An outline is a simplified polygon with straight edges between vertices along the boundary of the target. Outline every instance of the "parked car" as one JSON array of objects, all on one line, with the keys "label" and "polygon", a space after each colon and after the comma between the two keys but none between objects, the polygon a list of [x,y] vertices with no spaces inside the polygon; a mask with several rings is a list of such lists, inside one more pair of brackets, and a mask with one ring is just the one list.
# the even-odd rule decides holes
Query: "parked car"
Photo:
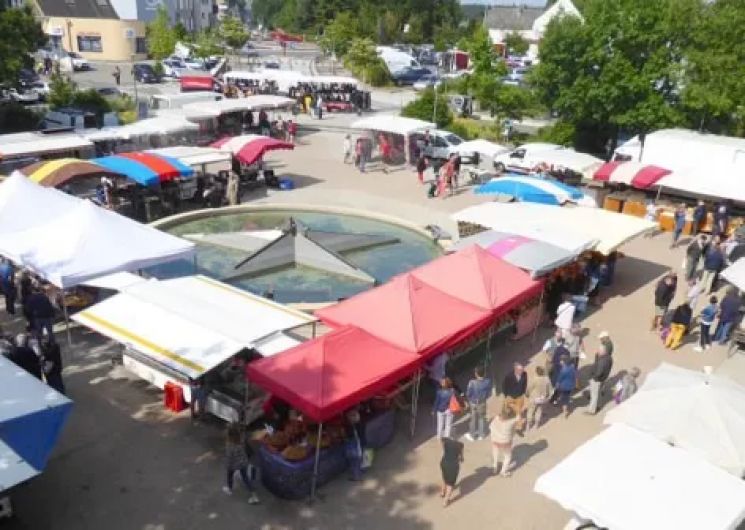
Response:
[{"label": "parked car", "polygon": [[144,63],[137,63],[133,65],[132,73],[134,77],[138,82],[145,83],[156,83],[160,82],[160,77],[156,73],[154,69],[150,64]]},{"label": "parked car", "polygon": [[8,89],[8,95],[11,100],[19,103],[26,104],[31,104],[38,103],[40,99],[39,94],[31,90],[21,90],[14,88]]},{"label": "parked car", "polygon": [[271,61],[265,61],[263,65],[265,69],[280,69],[280,64],[279,62],[274,60],[269,60]]},{"label": "parked car", "polygon": [[247,57],[258,57],[259,53],[254,44],[250,42],[246,42],[241,49],[240,47],[239,53]]},{"label": "parked car", "polygon": [[395,84],[399,86],[408,85],[412,85],[418,81],[423,77],[431,75],[433,74],[429,69],[421,67],[407,67],[392,74],[393,79]]},{"label": "parked car", "polygon": [[498,154],[494,159],[493,164],[495,169],[501,172],[508,171],[522,173],[530,172],[534,167],[542,161],[538,155],[544,151],[563,149],[560,145],[548,143],[528,143],[522,145],[515,149],[506,153]]},{"label": "parked car", "polygon": [[36,93],[41,101],[45,101],[48,96],[49,96],[50,92],[50,87],[48,82],[41,81],[37,81],[30,86],[30,91]]},{"label": "parked car", "polygon": [[165,77],[171,77],[176,79],[180,78],[182,71],[187,68],[185,63],[181,58],[173,56],[168,58],[161,61],[163,68]]},{"label": "parked car", "polygon": [[417,91],[422,91],[430,87],[434,87],[435,88],[441,86],[441,80],[434,74],[431,74],[420,77],[417,81],[413,83],[412,88]]},{"label": "parked car", "polygon": [[117,97],[122,95],[122,92],[118,88],[114,87],[100,87],[95,89],[99,94],[105,97]]},{"label": "parked car", "polygon": [[418,132],[411,135],[411,141],[415,142],[424,152],[425,156],[434,159],[446,160],[454,153],[457,151],[457,146],[463,143],[463,139],[456,135],[448,131],[442,130],[430,130],[430,141],[429,146],[424,146],[425,134]]},{"label": "parked car", "polygon": [[186,68],[190,70],[205,70],[205,63],[203,59],[195,58],[184,58],[183,62]]},{"label": "parked car", "polygon": [[84,58],[79,54],[75,52],[68,52],[68,56],[70,57],[73,69],[73,70],[77,71],[88,70],[90,69],[90,63]]}]

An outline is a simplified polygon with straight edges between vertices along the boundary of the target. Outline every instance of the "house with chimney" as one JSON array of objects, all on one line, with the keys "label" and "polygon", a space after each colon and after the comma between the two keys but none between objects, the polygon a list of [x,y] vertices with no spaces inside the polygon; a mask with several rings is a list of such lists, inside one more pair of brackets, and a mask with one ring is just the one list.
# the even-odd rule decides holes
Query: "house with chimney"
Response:
[{"label": "house with chimney", "polygon": [[549,23],[556,18],[564,16],[575,16],[582,19],[582,15],[571,0],[557,0],[549,5],[548,0],[498,0],[488,7],[484,15],[484,25],[488,30],[492,43],[496,45],[503,44],[507,35],[516,33],[523,37],[529,44],[528,57],[538,57],[538,45]]}]

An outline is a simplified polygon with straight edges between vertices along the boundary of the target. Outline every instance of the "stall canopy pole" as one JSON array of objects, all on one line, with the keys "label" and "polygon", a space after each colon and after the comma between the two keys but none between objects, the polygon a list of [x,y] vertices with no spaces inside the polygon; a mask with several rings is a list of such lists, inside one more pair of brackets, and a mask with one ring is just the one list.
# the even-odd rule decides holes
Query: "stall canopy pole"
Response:
[{"label": "stall canopy pole", "polygon": [[543,311],[542,306],[545,290],[545,285],[544,288],[541,292],[539,303],[539,311],[540,311],[538,319],[536,321],[532,335],[531,342],[535,342],[538,329],[543,319]]},{"label": "stall canopy pole", "polygon": [[418,403],[420,386],[421,376],[422,371],[418,370],[414,376],[415,380],[412,386],[411,414],[410,429],[410,436],[413,440],[415,432],[416,422],[418,411]]},{"label": "stall canopy pole", "polygon": [[318,474],[320,459],[320,453],[321,439],[323,431],[323,424],[322,422],[318,424],[317,438],[316,449],[314,463],[313,473],[311,481],[311,485],[310,500],[311,503],[315,500],[316,496],[316,491]]},{"label": "stall canopy pole", "polygon": [[62,300],[63,310],[65,321],[66,334],[67,338],[68,346],[72,346],[71,332],[70,328],[69,315],[67,306],[65,298],[65,294],[62,290]]},{"label": "stall canopy pole", "polygon": [[655,202],[658,202],[660,198],[661,193],[663,188],[663,186],[659,186],[658,189],[658,191],[656,197]]},{"label": "stall canopy pole", "polygon": [[484,360],[484,368],[487,372],[491,362],[491,342],[494,324],[493,322],[489,329],[487,337],[486,346],[486,350]]}]

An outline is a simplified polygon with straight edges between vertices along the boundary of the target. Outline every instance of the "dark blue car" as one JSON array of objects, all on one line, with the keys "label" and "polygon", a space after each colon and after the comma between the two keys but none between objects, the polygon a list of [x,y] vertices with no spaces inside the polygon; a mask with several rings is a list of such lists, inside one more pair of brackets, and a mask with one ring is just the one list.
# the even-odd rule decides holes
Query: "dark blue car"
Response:
[{"label": "dark blue car", "polygon": [[421,67],[408,67],[396,72],[392,76],[393,80],[396,85],[412,85],[421,78],[433,74],[429,69]]}]

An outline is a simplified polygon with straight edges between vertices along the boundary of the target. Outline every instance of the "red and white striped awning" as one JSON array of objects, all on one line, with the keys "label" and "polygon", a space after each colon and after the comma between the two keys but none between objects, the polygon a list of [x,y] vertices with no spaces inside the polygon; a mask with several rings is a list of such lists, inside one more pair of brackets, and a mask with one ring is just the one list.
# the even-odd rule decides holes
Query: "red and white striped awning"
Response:
[{"label": "red and white striped awning", "polygon": [[670,170],[653,165],[649,165],[638,162],[609,162],[602,165],[594,174],[593,179],[599,181],[617,183],[622,183],[640,189],[647,189],[654,185],[663,177],[671,173]]}]

